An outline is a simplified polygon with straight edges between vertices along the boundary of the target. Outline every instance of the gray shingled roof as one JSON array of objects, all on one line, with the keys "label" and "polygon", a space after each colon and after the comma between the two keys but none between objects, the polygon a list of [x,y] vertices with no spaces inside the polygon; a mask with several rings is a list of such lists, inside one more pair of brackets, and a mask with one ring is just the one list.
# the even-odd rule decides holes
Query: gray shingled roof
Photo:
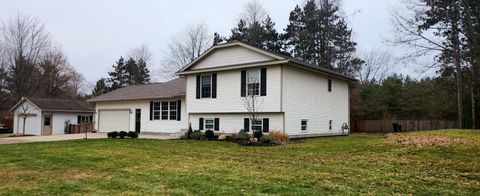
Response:
[{"label": "gray shingled roof", "polygon": [[68,99],[45,98],[26,98],[26,100],[28,100],[40,108],[41,110],[46,111],[71,111],[94,112],[94,106],[84,100]]},{"label": "gray shingled roof", "polygon": [[149,99],[166,98],[171,98],[175,97],[184,96],[186,91],[186,79],[182,78],[179,78],[163,83],[157,83],[141,85],[135,85],[126,87],[119,89],[113,91],[88,100],[90,102],[112,101],[129,100]]}]

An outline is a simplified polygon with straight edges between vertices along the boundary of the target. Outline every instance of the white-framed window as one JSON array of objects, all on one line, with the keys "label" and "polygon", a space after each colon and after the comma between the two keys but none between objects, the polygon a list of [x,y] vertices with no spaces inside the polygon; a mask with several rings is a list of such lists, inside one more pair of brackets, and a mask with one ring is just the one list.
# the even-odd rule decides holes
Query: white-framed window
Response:
[{"label": "white-framed window", "polygon": [[93,115],[78,115],[77,120],[79,124],[84,123],[92,123],[93,121]]},{"label": "white-framed window", "polygon": [[176,120],[177,118],[177,102],[175,101],[171,101],[170,104],[170,108],[169,106],[170,112],[169,110],[170,118],[168,119],[172,120]]},{"label": "white-framed window", "polygon": [[214,130],[215,126],[214,128],[214,119],[212,118],[205,118],[204,122],[205,130]]},{"label": "white-framed window", "polygon": [[329,130],[333,130],[332,129],[333,120],[329,120]]},{"label": "white-framed window", "polygon": [[259,95],[260,93],[260,83],[261,77],[260,79],[261,74],[260,73],[260,69],[251,69],[253,70],[248,70],[246,71],[247,85],[247,95]]},{"label": "white-framed window", "polygon": [[169,107],[168,103],[170,102],[161,102],[161,119],[164,120],[168,120],[169,114]]},{"label": "white-framed window", "polygon": [[161,102],[153,102],[153,120],[160,120],[161,107],[159,106],[161,106]]},{"label": "white-framed window", "polygon": [[308,120],[306,119],[302,119],[301,122],[301,129],[302,131],[306,131],[308,127]]},{"label": "white-framed window", "polygon": [[201,93],[201,98],[211,98],[212,96],[212,75],[210,74],[206,74],[208,75],[201,75],[200,80],[201,80],[200,82],[201,86],[200,91],[201,89],[200,95]]},{"label": "white-framed window", "polygon": [[261,131],[263,128],[263,119],[255,119],[257,120],[252,120],[251,125],[251,129],[254,131]]},{"label": "white-framed window", "polygon": [[161,102],[153,102],[153,120],[176,120],[177,118],[177,102],[175,101],[167,102],[169,101],[163,101]]}]

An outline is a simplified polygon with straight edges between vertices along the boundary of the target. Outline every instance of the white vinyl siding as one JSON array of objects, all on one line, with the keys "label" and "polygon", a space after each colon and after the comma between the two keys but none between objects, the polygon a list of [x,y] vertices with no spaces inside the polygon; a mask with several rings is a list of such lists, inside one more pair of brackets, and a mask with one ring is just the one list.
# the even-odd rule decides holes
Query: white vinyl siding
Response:
[{"label": "white vinyl siding", "polygon": [[[249,114],[190,114],[190,120],[193,130],[199,130],[199,118],[209,119],[219,118],[220,122],[219,127],[219,131],[222,131],[226,133],[237,133],[244,128],[244,118],[250,118]],[[269,130],[271,131],[278,130],[282,130],[283,124],[283,114],[279,113],[275,113],[271,114],[259,114],[258,119],[269,118]],[[252,131],[248,132],[252,134]]]},{"label": "white vinyl siding", "polygon": [[[349,123],[349,91],[347,81],[342,80],[329,77],[292,67],[284,66],[282,79],[283,77],[283,109],[285,113],[285,129],[290,134],[343,134],[341,129],[342,123]],[[301,130],[299,123],[303,119],[308,119],[308,123],[307,130]],[[332,85],[335,89],[328,93],[328,81],[330,78]],[[329,120],[332,120],[331,131],[330,130]]]},{"label": "white vinyl siding", "polygon": [[[152,132],[173,133],[177,133],[184,129],[188,129],[187,117],[185,107],[186,109],[185,100],[181,98],[181,121],[173,120],[150,120],[150,100],[123,101],[96,102],[96,107],[97,115],[99,110],[118,109],[128,109],[130,112],[129,130],[135,130],[135,109],[141,109],[141,132]],[[179,100],[177,99],[173,100],[153,100],[156,102],[171,102]],[[98,115],[94,118],[98,121]],[[96,125],[95,125],[98,130],[97,123]]]},{"label": "white vinyl siding", "polygon": [[[236,112],[247,112],[244,103],[244,97],[241,97],[240,91],[241,83],[241,70],[230,70],[226,71],[217,72],[217,99],[196,99],[196,75],[187,75],[187,84],[186,99],[188,103],[188,113],[200,113],[225,112],[229,113]],[[280,112],[280,92],[281,94],[280,85],[280,76],[281,66],[267,66],[267,96],[258,97],[258,101],[262,102],[261,107],[261,112]]]},{"label": "white vinyl siding", "polygon": [[212,53],[207,57],[196,64],[191,70],[200,69],[210,68],[214,67],[232,65],[237,65],[249,63],[273,60],[273,58],[249,49],[239,46],[234,46],[232,47],[224,48],[217,50]]}]

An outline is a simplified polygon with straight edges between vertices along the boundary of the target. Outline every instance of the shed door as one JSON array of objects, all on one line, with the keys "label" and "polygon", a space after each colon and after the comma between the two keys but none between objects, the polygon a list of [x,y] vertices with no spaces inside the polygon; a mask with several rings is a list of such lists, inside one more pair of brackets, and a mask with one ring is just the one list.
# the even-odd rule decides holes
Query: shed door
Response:
[{"label": "shed door", "polygon": [[121,131],[129,131],[130,114],[129,110],[102,110],[100,111],[99,112],[99,118],[98,122],[99,126],[99,130],[100,132]]},{"label": "shed door", "polygon": [[50,114],[44,114],[43,117],[43,134],[41,135],[52,135],[52,115]]}]

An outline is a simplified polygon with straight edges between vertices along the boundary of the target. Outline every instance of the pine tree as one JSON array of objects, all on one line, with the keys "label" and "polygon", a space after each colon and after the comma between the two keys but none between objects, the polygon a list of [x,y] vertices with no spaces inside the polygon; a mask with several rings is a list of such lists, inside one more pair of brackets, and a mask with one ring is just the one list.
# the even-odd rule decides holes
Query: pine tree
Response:
[{"label": "pine tree", "polygon": [[363,62],[362,60],[354,56],[356,49],[356,44],[351,37],[351,31],[343,18],[339,14],[339,8],[331,2],[327,0],[319,1],[317,5],[314,0],[309,0],[302,9],[297,5],[294,10],[290,13],[289,22],[284,34],[283,38],[286,44],[286,51],[295,57],[313,64],[331,69],[346,75],[352,76]]},{"label": "pine tree", "polygon": [[275,24],[269,16],[267,15],[264,21],[255,21],[250,24],[245,23],[243,19],[240,20],[236,27],[232,29],[232,35],[228,39],[228,41],[240,41],[247,44],[275,52],[282,52],[282,41],[278,33],[275,28]]},{"label": "pine tree", "polygon": [[92,90],[92,95],[95,96],[97,96],[107,93],[108,91],[107,83],[105,78],[103,78],[99,79],[96,83],[96,85],[93,91]]},{"label": "pine tree", "polygon": [[126,80],[126,84],[128,85],[132,85],[137,84],[137,77],[139,73],[138,67],[136,62],[133,58],[129,58],[125,64],[126,68],[126,74],[125,74],[127,79]]},{"label": "pine tree", "polygon": [[150,71],[148,70],[146,62],[142,59],[140,59],[137,64],[137,70],[136,72],[137,74],[135,78],[135,83],[133,84],[145,84],[150,82]]},{"label": "pine tree", "polygon": [[219,33],[215,32],[214,35],[213,41],[213,45],[217,45],[222,43],[225,42],[226,38],[220,35]]},{"label": "pine tree", "polygon": [[113,65],[114,70],[113,72],[109,72],[109,77],[110,75],[109,81],[111,84],[111,90],[115,90],[119,88],[125,87],[128,83],[127,67],[125,64],[123,57],[120,57],[118,61],[117,60],[116,65]]}]

